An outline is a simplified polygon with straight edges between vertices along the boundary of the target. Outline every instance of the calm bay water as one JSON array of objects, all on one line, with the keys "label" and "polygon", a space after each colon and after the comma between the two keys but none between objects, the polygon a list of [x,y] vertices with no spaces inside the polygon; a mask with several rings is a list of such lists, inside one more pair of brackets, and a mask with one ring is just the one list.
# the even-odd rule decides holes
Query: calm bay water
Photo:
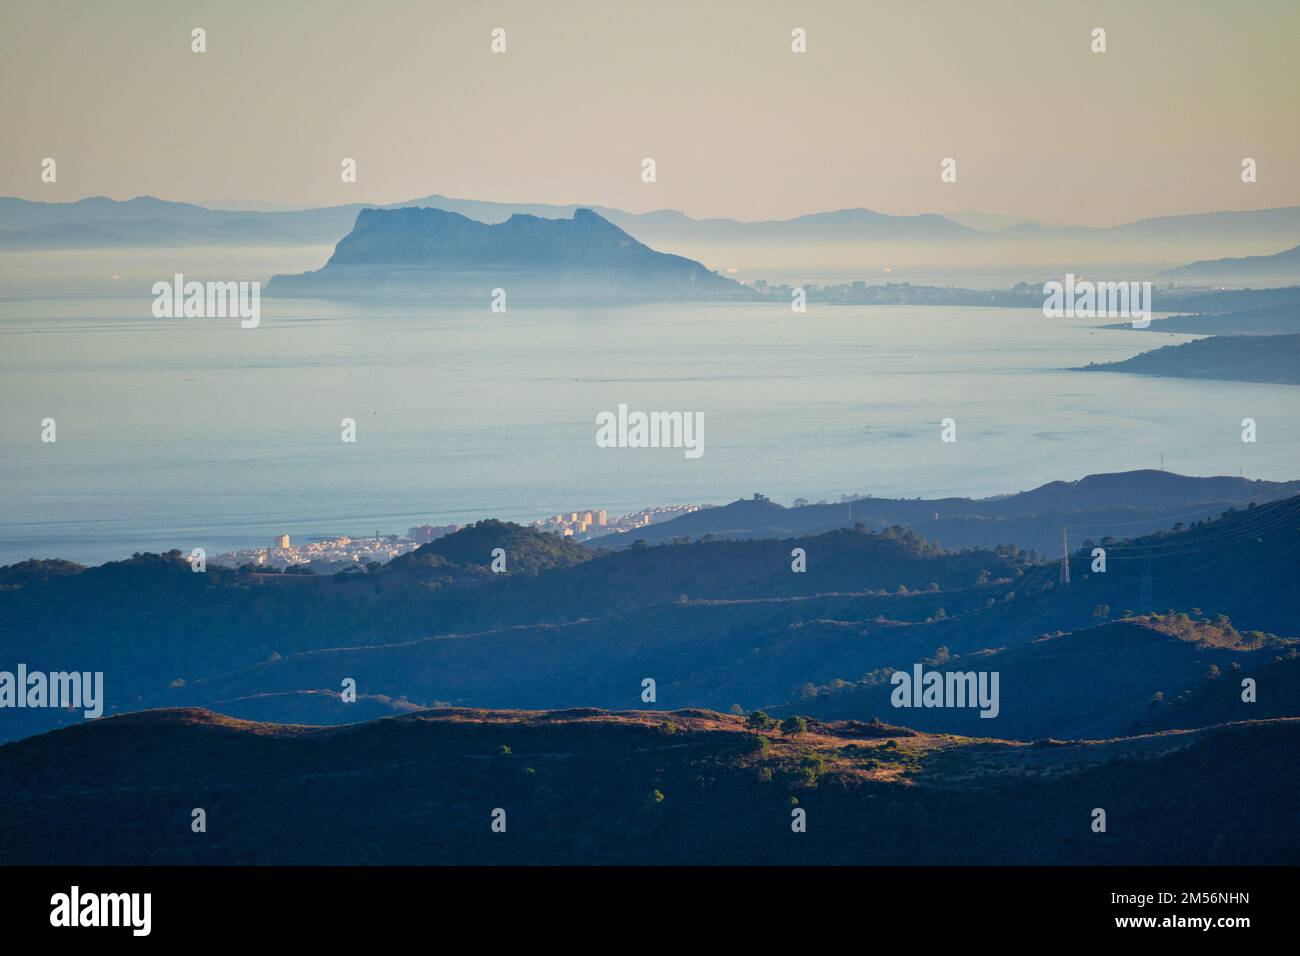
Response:
[{"label": "calm bay water", "polygon": [[[264,545],[273,537],[403,532],[414,524],[464,522],[491,516],[521,520],[584,507],[620,513],[659,503],[721,503],[759,491],[787,504],[794,497],[993,495],[1100,472],[1165,466],[1183,474],[1299,478],[1300,404],[1292,387],[1061,371],[1093,361],[1110,361],[1190,338],[1101,328],[1101,320],[1048,320],[1035,310],[816,306],[801,316],[780,305],[660,305],[614,309],[527,309],[369,308],[316,301],[264,298],[261,327],[244,331],[235,319],[153,319],[149,286],[185,266],[138,269],[108,282],[111,253],[90,281],[65,283],[0,262],[0,564],[35,556],[100,562],[136,551]],[[624,403],[635,409],[703,412],[705,454],[689,461],[679,449],[602,449],[595,446],[595,415]],[[1240,443],[1240,420],[1259,420],[1258,444]],[[957,444],[939,442],[940,420],[957,419]],[[57,419],[58,443],[40,442],[40,422]],[[339,440],[343,417],[358,421],[356,444]],[[304,254],[302,263],[276,261],[277,272],[320,264]],[[241,277],[266,278],[250,265]]]}]

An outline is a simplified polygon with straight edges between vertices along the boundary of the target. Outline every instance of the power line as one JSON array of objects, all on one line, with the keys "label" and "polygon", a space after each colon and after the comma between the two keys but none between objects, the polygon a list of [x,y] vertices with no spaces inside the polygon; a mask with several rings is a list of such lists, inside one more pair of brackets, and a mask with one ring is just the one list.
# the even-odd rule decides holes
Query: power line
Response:
[{"label": "power line", "polygon": [[1062,551],[1060,571],[1060,585],[1063,587],[1070,585],[1069,551],[1068,538],[1068,526],[1062,526]]}]

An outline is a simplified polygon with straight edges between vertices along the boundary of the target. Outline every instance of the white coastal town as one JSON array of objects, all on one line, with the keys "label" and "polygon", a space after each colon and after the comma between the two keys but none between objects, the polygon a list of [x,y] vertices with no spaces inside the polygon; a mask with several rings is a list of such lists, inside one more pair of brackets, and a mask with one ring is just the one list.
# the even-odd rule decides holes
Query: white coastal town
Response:
[{"label": "white coastal town", "polygon": [[[312,539],[296,545],[289,533],[278,535],[268,547],[236,549],[219,555],[214,563],[232,567],[254,566],[280,570],[293,569],[318,573],[335,572],[348,567],[364,567],[381,564],[462,529],[460,524],[436,525],[425,524],[408,529],[405,535],[376,533],[372,536],[338,536]],[[561,513],[530,522],[528,527],[539,532],[582,541],[590,541],[606,535],[624,534],[708,507],[694,504],[654,507],[611,518],[605,509],[584,509]]]}]

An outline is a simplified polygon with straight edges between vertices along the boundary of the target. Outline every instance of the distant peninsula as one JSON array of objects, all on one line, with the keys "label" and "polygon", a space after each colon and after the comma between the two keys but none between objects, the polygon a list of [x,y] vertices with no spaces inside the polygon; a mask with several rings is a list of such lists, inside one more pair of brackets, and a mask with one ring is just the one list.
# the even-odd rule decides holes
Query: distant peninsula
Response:
[{"label": "distant peninsula", "polygon": [[266,293],[333,298],[382,295],[438,297],[451,304],[476,300],[485,304],[502,289],[512,303],[650,300],[751,300],[759,297],[753,289],[713,272],[695,260],[655,251],[591,210],[579,208],[570,219],[550,219],[518,213],[503,222],[490,224],[437,208],[362,209],[351,232],[338,243],[328,263],[320,270],[297,275],[276,275]]},{"label": "distant peninsula", "polygon": [[1253,280],[1278,280],[1293,281],[1300,280],[1300,244],[1275,254],[1199,261],[1160,273],[1160,276],[1184,280],[1214,281],[1228,283]]},{"label": "distant peninsula", "polygon": [[[1186,333],[1206,335],[1282,335],[1300,333],[1300,285],[1277,289],[1228,291],[1171,299],[1169,310],[1177,309],[1185,313],[1154,321],[1141,331]],[[1120,323],[1106,328],[1128,329],[1129,323]],[[1172,298],[1172,292],[1162,296],[1162,302]]]},{"label": "distant peninsula", "polygon": [[1076,370],[1122,372],[1146,375],[1281,384],[1300,384],[1300,334],[1283,335],[1223,335],[1161,348],[1118,362],[1092,364]]}]

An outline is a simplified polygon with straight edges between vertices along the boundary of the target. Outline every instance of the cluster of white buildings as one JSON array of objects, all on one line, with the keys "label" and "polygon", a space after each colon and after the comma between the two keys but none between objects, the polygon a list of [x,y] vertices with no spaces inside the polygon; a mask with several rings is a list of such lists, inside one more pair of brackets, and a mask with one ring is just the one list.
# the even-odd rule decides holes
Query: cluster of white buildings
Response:
[{"label": "cluster of white buildings", "polygon": [[336,570],[349,565],[365,565],[375,562],[383,564],[439,537],[460,530],[460,525],[436,526],[426,525],[410,529],[406,536],[391,535],[360,538],[345,536],[314,540],[295,547],[287,533],[277,536],[269,547],[235,550],[219,556],[215,563],[236,567],[249,564],[283,568],[295,565],[310,565],[315,570]]},{"label": "cluster of white buildings", "polygon": [[[460,530],[462,525],[423,525],[409,529],[406,535],[378,535],[364,538],[345,536],[314,540],[295,546],[288,534],[278,535],[267,548],[236,549],[218,556],[214,563],[230,567],[240,567],[247,564],[283,569],[293,566],[309,566],[316,572],[338,571],[350,566],[386,563],[425,544]],[[675,518],[708,506],[687,504],[643,509],[611,520],[604,509],[587,509],[558,514],[530,523],[535,531],[586,540],[609,534],[625,533]]]},{"label": "cluster of white buildings", "polygon": [[586,510],[559,514],[547,518],[532,522],[530,526],[537,531],[568,537],[588,537],[609,532],[607,512],[603,510]]},{"label": "cluster of white buildings", "polygon": [[531,523],[531,527],[538,531],[581,540],[589,539],[608,534],[623,533],[671,519],[690,512],[700,510],[702,506],[688,504],[682,505],[650,508],[621,516],[610,522],[606,510],[583,510],[554,515]]}]

